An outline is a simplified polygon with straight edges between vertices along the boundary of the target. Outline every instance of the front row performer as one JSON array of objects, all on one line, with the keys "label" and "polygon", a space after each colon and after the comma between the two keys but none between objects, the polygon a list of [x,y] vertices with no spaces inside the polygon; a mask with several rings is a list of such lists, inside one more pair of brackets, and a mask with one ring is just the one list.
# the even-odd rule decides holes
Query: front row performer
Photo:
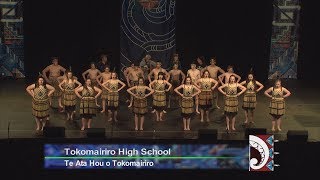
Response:
[{"label": "front row performer", "polygon": [[[128,89],[127,90],[128,93],[132,95],[133,98],[134,96],[133,105],[133,111],[135,115],[134,118],[135,126],[135,130],[143,130],[145,115],[148,111],[147,101],[147,97],[151,95],[154,91],[154,90],[144,85],[144,79],[143,77],[139,77],[138,80],[138,84]],[[140,118],[140,124],[139,121],[139,116]],[[146,92],[149,91],[149,93]]]},{"label": "front row performer", "polygon": [[[163,121],[162,116],[163,118],[163,111],[165,111],[166,105],[166,92],[168,92],[172,86],[168,81],[163,79],[165,75],[163,72],[159,72],[157,76],[158,76],[158,79],[153,81],[148,86],[154,90],[153,99],[153,107],[155,111],[156,115],[156,121]],[[167,84],[168,88],[166,90],[166,86]]]},{"label": "front row performer", "polygon": [[[59,84],[59,87],[63,93],[63,102],[64,108],[67,114],[67,120],[71,120],[72,121],[74,116],[76,103],[76,98],[75,89],[81,86],[83,85],[79,82],[77,80],[73,75],[72,72],[67,70],[65,74],[66,74],[66,78]],[[77,87],[76,86],[77,84]]]},{"label": "front row performer", "polygon": [[[273,117],[272,122],[272,129],[270,129],[274,132],[276,129],[275,130],[275,125],[277,125],[277,130],[280,131],[281,131],[281,118],[285,113],[285,100],[283,100],[291,95],[291,92],[285,88],[281,86],[281,79],[280,81],[279,79],[275,81],[275,85],[266,90],[264,94],[268,97],[271,98],[270,107],[269,105],[270,111],[270,115]],[[271,96],[270,94],[271,92]]]},{"label": "front row performer", "polygon": [[199,87],[201,89],[201,93],[199,95],[199,103],[201,119],[201,120],[199,121],[204,122],[204,112],[206,115],[206,121],[209,122],[209,110],[212,106],[212,100],[213,96],[212,95],[213,91],[216,87],[218,84],[218,82],[212,78],[210,78],[210,75],[208,70],[205,70],[203,74],[202,78],[201,78],[195,82],[195,85]]},{"label": "front row performer", "polygon": [[[190,130],[190,123],[191,117],[194,113],[194,103],[193,98],[198,95],[201,91],[201,90],[194,85],[192,84],[191,79],[190,77],[187,77],[185,83],[186,84],[181,85],[174,90],[174,91],[182,97],[181,110],[181,114],[183,118],[183,126],[185,131],[188,130]],[[180,93],[179,89],[182,89],[183,93]]]},{"label": "front row performer", "polygon": [[[238,109],[238,96],[245,92],[246,88],[242,85],[236,82],[236,79],[234,75],[231,75],[228,82],[218,88],[219,91],[226,96],[225,99],[225,105],[224,109],[226,118],[226,131],[229,132],[230,128],[229,123],[230,125],[230,118],[231,120],[231,126],[233,131],[235,131],[235,116],[237,115]],[[239,92],[238,93],[238,88],[242,90]]]},{"label": "front row performer", "polygon": [[250,72],[246,80],[240,83],[242,85],[246,87],[246,90],[244,94],[242,109],[243,108],[245,112],[245,120],[244,125],[246,125],[248,124],[248,120],[250,119],[249,123],[254,123],[253,118],[254,114],[254,110],[256,107],[257,102],[256,97],[256,93],[258,92],[264,87],[259,81],[255,80],[252,72]]},{"label": "front row performer", "polygon": [[35,118],[36,123],[37,127],[36,129],[37,131],[41,130],[45,127],[46,123],[49,119],[49,97],[54,93],[55,89],[55,88],[50,85],[46,84],[43,77],[39,77],[36,83],[29,85],[26,89],[26,90],[30,95],[33,98],[32,103],[32,113]]},{"label": "front row performer", "polygon": [[[81,129],[82,131],[86,128],[91,128],[92,117],[96,116],[96,111],[97,107],[96,104],[97,99],[100,95],[102,92],[102,90],[97,87],[92,85],[91,83],[91,79],[87,78],[84,85],[76,89],[75,90],[76,95],[81,99],[80,106],[80,115],[82,119],[82,125]],[[95,94],[96,91],[96,96]],[[81,92],[81,96],[80,94]]]}]

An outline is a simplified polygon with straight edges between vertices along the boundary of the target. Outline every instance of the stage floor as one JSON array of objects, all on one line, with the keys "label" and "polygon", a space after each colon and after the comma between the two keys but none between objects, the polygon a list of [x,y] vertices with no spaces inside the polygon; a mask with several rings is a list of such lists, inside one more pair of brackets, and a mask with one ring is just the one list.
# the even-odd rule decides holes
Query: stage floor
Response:
[{"label": "stage floor", "polygon": [[[99,113],[93,120],[92,128],[106,128],[106,135],[108,138],[151,139],[197,139],[199,129],[218,129],[218,139],[227,140],[244,140],[244,128],[242,124],[244,120],[244,111],[239,106],[239,112],[236,118],[236,131],[228,134],[225,131],[225,121],[221,121],[223,110],[223,103],[221,95],[219,101],[220,109],[215,109],[210,112],[210,123],[200,123],[200,115],[195,116],[191,121],[191,131],[185,132],[182,128],[182,119],[180,115],[180,108],[175,108],[167,109],[167,114],[165,114],[163,122],[156,122],[154,114],[150,113],[146,116],[145,121],[144,131],[134,131],[134,126],[133,113],[127,108],[127,104],[125,103],[126,97],[123,89],[123,96],[121,96],[121,104],[117,123],[111,123],[107,121],[107,115]],[[1,80],[0,93],[1,102],[0,105],[0,139],[15,138],[42,138],[35,130],[35,122],[31,112],[31,98],[25,90],[26,86],[25,80]],[[282,131],[274,133],[276,139],[282,140],[286,140],[286,134],[288,130],[308,130],[309,134],[309,141],[320,141],[320,88],[307,86],[297,80],[291,80],[283,83],[292,93],[292,96],[287,99],[286,104],[286,113],[282,119]],[[80,131],[81,121],[77,112],[74,123],[66,122],[66,115],[60,112],[56,109],[50,109],[50,126],[62,126],[66,128],[66,138],[81,138],[85,137],[85,132]],[[250,127],[266,128],[271,135],[271,118],[268,112],[269,99],[260,92],[258,95],[258,104],[255,113],[255,124]],[[56,106],[56,102],[52,105]]]}]

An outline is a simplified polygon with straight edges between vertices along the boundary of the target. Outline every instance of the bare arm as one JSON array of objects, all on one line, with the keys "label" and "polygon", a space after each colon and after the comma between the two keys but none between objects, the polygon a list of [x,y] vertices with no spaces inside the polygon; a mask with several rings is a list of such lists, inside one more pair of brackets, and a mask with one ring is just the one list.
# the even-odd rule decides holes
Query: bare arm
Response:
[{"label": "bare arm", "polygon": [[237,96],[239,96],[245,92],[246,91],[246,87],[242,86],[244,85],[238,84],[237,83],[237,87],[241,90],[238,94],[237,92]]},{"label": "bare arm", "polygon": [[168,88],[166,89],[167,93],[172,87],[172,84],[167,81],[164,82],[168,85]]},{"label": "bare arm", "polygon": [[118,93],[120,91],[126,86],[125,83],[121,82],[123,81],[118,80],[118,83],[122,85],[118,90]]},{"label": "bare arm", "polygon": [[165,69],[164,71],[166,79],[166,81],[169,81],[170,77],[170,75]]},{"label": "bare arm", "polygon": [[209,66],[204,67],[206,68],[201,69],[200,74],[201,72],[201,77],[206,69],[207,71],[207,67]]},{"label": "bare arm", "polygon": [[46,81],[47,82],[49,82],[49,80],[47,76],[47,74],[50,70],[49,66],[48,66],[42,71],[42,75]]},{"label": "bare arm", "polygon": [[152,70],[148,75],[148,79],[151,84],[151,76],[154,74],[154,70]]},{"label": "bare arm", "polygon": [[286,94],[282,97],[285,98],[286,98],[290,96],[291,94],[291,92],[285,88],[283,88],[283,90],[285,93]]},{"label": "bare arm", "polygon": [[217,89],[224,95],[225,95],[227,94],[223,91],[223,87],[224,88],[228,85],[225,84],[221,86]]},{"label": "bare arm", "polygon": [[102,82],[101,84],[102,78],[102,74],[100,73],[96,78],[96,80],[101,87]]},{"label": "bare arm", "polygon": [[75,93],[77,96],[78,97],[81,99],[82,99],[82,96],[79,94],[83,89],[82,85],[81,87],[79,87],[75,89]]},{"label": "bare arm", "polygon": [[[239,84],[244,85],[246,84],[246,81],[243,81]],[[257,81],[256,80],[256,82],[257,82]]]},{"label": "bare arm", "polygon": [[198,81],[197,79],[195,83],[194,81],[194,85],[198,88],[200,89],[200,84],[199,86],[200,82],[200,79],[198,79]]},{"label": "bare arm", "polygon": [[234,73],[233,74],[237,79],[237,81],[235,82],[239,83],[241,79],[242,78],[238,75]]},{"label": "bare arm", "polygon": [[63,76],[65,73],[66,69],[64,67],[60,66],[60,71],[63,72]]},{"label": "bare arm", "polygon": [[264,85],[257,81],[256,80],[256,84],[260,87],[255,91],[258,92],[265,87],[264,86]]},{"label": "bare arm", "polygon": [[198,87],[194,86],[194,88],[198,91],[191,96],[193,97],[201,93],[201,91]]},{"label": "bare arm", "polygon": [[136,98],[138,98],[138,97],[135,93],[131,92],[136,89],[136,86],[132,86],[134,87],[131,87],[128,89],[127,90],[128,93]]},{"label": "bare arm", "polygon": [[63,89],[62,86],[66,81],[67,80],[63,80],[63,81],[58,84],[60,85],[58,85],[62,92],[63,91],[65,90]]},{"label": "bare arm", "polygon": [[77,88],[82,86],[82,85],[79,81],[75,80],[75,83],[79,86]]},{"label": "bare arm", "polygon": [[130,75],[128,74],[124,77],[126,77],[126,82],[127,80],[128,87],[132,87],[131,86],[129,78]]},{"label": "bare arm", "polygon": [[212,78],[211,77],[213,84],[214,82],[214,86],[210,89],[212,89],[212,92],[217,86],[219,84],[218,81],[217,81]]},{"label": "bare arm", "polygon": [[149,85],[149,88],[153,89],[153,84],[154,84],[156,80],[152,81]]},{"label": "bare arm", "polygon": [[48,84],[46,84],[46,88],[49,90],[48,95],[49,97],[54,93],[55,89],[54,87]]},{"label": "bare arm", "polygon": [[267,97],[272,98],[271,94],[270,96],[270,92],[271,92],[273,88],[271,87],[264,92],[264,93]]},{"label": "bare arm", "polygon": [[181,85],[173,90],[175,91],[175,92],[182,97],[183,97],[183,94],[182,94],[178,91],[183,88],[183,85]]},{"label": "bare arm", "polygon": [[82,72],[82,76],[84,80],[85,81],[86,81],[86,77],[89,72],[89,70],[86,70],[83,74]]},{"label": "bare arm", "polygon": [[226,83],[223,82],[224,76],[225,78],[225,73],[224,73],[218,76],[218,78],[219,82],[223,85]]},{"label": "bare arm", "polygon": [[33,85],[29,85],[26,89],[26,90],[31,97],[34,97],[34,94],[33,89],[35,89],[35,84],[31,84]]},{"label": "bare arm", "polygon": [[183,84],[185,80],[186,76],[180,69],[180,73],[182,77],[181,85],[182,84]]},{"label": "bare arm", "polygon": [[111,92],[112,90],[105,85],[108,84],[110,80],[109,80],[107,81],[106,82],[102,84],[102,88],[103,86],[107,91]]},{"label": "bare arm", "polygon": [[102,91],[101,89],[95,86],[93,87],[94,89],[97,93],[95,97],[96,100],[100,95],[101,95]]},{"label": "bare arm", "polygon": [[219,67],[218,71],[222,74],[226,73],[225,72],[224,70]]},{"label": "bare arm", "polygon": [[149,92],[149,93],[145,95],[145,98],[149,96],[154,93],[154,90],[146,86],[146,88]]}]

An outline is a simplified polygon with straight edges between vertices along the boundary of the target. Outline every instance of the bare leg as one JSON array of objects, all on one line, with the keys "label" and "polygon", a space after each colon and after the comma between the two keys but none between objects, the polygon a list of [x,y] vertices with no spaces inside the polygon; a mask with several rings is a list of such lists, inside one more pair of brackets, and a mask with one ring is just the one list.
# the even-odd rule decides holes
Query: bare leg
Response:
[{"label": "bare leg", "polygon": [[200,109],[200,118],[201,116],[200,121],[203,122],[204,120],[203,121],[204,116],[204,110],[202,109]]},{"label": "bare leg", "polygon": [[276,120],[277,126],[278,131],[281,131],[281,118],[280,118]]},{"label": "bare leg", "polygon": [[71,112],[70,120],[72,121],[74,117],[74,111]]},{"label": "bare leg", "polygon": [[35,117],[36,125],[37,126],[36,130],[39,131],[40,130],[41,122],[38,118]]},{"label": "bare leg", "polygon": [[42,126],[41,130],[42,132],[46,124],[46,121],[50,119],[48,117],[46,118],[41,120],[42,122]]},{"label": "bare leg", "polygon": [[208,110],[204,111],[206,112],[206,121],[209,122],[210,121],[209,116],[209,111]]},{"label": "bare leg", "polygon": [[92,119],[88,119],[87,128],[91,128]]},{"label": "bare leg", "polygon": [[251,117],[250,116],[251,120],[251,121],[249,122],[254,123],[254,119],[253,121],[254,117],[254,110],[253,109],[250,111]]},{"label": "bare leg", "polygon": [[104,113],[105,112],[106,100],[104,99],[102,99],[102,111],[99,112]]},{"label": "bare leg", "polygon": [[110,110],[108,110],[109,120],[107,121],[112,121],[112,111]]},{"label": "bare leg", "polygon": [[215,97],[213,97],[215,108],[220,109],[220,107],[218,105],[218,95],[219,97],[218,92],[214,92],[213,95]]},{"label": "bare leg", "polygon": [[233,117],[231,123],[232,121],[232,130],[236,130],[235,127],[235,123],[236,119],[235,116]]},{"label": "bare leg", "polygon": [[135,125],[135,129],[137,132],[138,128],[138,124],[139,118],[137,114],[134,115]]},{"label": "bare leg", "polygon": [[70,120],[70,113],[69,112],[65,113],[67,114],[67,121]]},{"label": "bare leg", "polygon": [[113,116],[114,114],[114,121],[117,122],[118,121],[117,118],[117,110],[115,110]]},{"label": "bare leg", "polygon": [[156,121],[159,121],[159,112],[158,111],[154,112],[156,113]]},{"label": "bare leg", "polygon": [[172,96],[170,95],[167,97],[169,98],[168,101],[168,107],[166,108],[170,108],[171,104],[171,100]]},{"label": "bare leg", "polygon": [[187,130],[187,125],[186,120],[187,122],[186,118],[183,118],[183,122],[184,130]]},{"label": "bare leg", "polygon": [[272,129],[270,129],[274,132],[275,131],[276,119],[274,117],[272,120]]},{"label": "bare leg", "polygon": [[226,129],[228,132],[230,128],[229,127],[229,123],[230,121],[229,116],[226,115]]},{"label": "bare leg", "polygon": [[248,110],[243,111],[245,112],[245,122],[243,123],[247,124],[248,122],[248,118],[249,120],[248,115],[249,117],[248,112],[249,114]]},{"label": "bare leg", "polygon": [[200,114],[199,109],[199,98],[197,94],[196,99],[196,113]]},{"label": "bare leg", "polygon": [[58,98],[59,107],[62,108],[63,108],[62,101],[62,97],[60,95]]},{"label": "bare leg", "polygon": [[130,102],[128,106],[128,108],[132,107],[133,101],[133,96],[130,95]]},{"label": "bare leg", "polygon": [[160,121],[163,121],[163,111],[159,112],[159,117]]},{"label": "bare leg", "polygon": [[52,106],[52,97],[50,97],[49,100],[49,105]]},{"label": "bare leg", "polygon": [[186,122],[187,126],[187,130],[190,130],[190,124],[191,118],[189,118],[185,121],[188,121]]},{"label": "bare leg", "polygon": [[82,125],[81,130],[83,131],[85,129],[86,123],[86,119],[84,118],[82,118]]},{"label": "bare leg", "polygon": [[144,116],[143,114],[140,118],[140,130],[143,130],[144,120]]}]

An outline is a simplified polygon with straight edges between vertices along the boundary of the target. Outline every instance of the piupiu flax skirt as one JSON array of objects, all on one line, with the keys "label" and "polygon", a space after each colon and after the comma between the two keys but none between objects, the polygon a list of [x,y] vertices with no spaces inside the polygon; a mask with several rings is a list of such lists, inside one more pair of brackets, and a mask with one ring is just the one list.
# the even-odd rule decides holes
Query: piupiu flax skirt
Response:
[{"label": "piupiu flax skirt", "polygon": [[269,106],[270,112],[271,115],[276,118],[280,118],[281,116],[285,114],[285,103],[284,99],[280,98],[282,99],[272,99]]},{"label": "piupiu flax skirt", "polygon": [[244,95],[244,96],[242,108],[246,110],[251,109],[255,109],[256,107],[257,100],[256,99],[256,93],[247,93],[245,94]]},{"label": "piupiu flax skirt", "polygon": [[212,104],[212,91],[201,91],[201,93],[199,95],[199,108],[203,109],[204,110],[209,110],[207,109],[211,108]]},{"label": "piupiu flax skirt", "polygon": [[102,100],[106,100],[108,97],[108,90],[104,88],[102,88],[101,98]]},{"label": "piupiu flax skirt", "polygon": [[59,85],[58,78],[54,77],[49,77],[49,79],[51,83],[51,84],[55,89],[55,90],[52,96],[56,97],[60,97],[62,94],[62,92],[60,88],[59,89]]},{"label": "piupiu flax skirt", "polygon": [[161,111],[165,109],[166,105],[166,95],[165,91],[155,91],[153,95],[153,108],[159,111]]},{"label": "piupiu flax skirt", "polygon": [[237,114],[238,110],[238,98],[235,96],[226,96],[225,99],[225,108],[224,106],[225,115],[234,116]]},{"label": "piupiu flax skirt", "polygon": [[147,106],[147,102],[146,98],[140,99],[134,98],[133,108],[133,112],[138,115],[145,115],[147,112],[148,111]]},{"label": "piupiu flax skirt", "polygon": [[33,99],[32,104],[32,112],[33,116],[37,117],[38,119],[42,119],[48,117],[49,117],[49,101],[48,99],[40,100]]},{"label": "piupiu flax skirt", "polygon": [[111,110],[117,110],[119,106],[119,93],[117,92],[109,92],[108,95],[107,99],[108,101],[108,109]]},{"label": "piupiu flax skirt", "polygon": [[190,118],[194,113],[194,102],[193,98],[182,98],[181,109],[181,116],[185,118]]},{"label": "piupiu flax skirt", "polygon": [[84,97],[81,99],[80,106],[80,117],[90,119],[94,116],[96,116],[96,113],[97,109],[94,97]]},{"label": "piupiu flax skirt", "polygon": [[74,91],[72,90],[66,90],[65,92],[64,90],[63,97],[63,103],[65,107],[65,111],[68,112],[73,112],[75,110],[76,100],[76,95]]}]

